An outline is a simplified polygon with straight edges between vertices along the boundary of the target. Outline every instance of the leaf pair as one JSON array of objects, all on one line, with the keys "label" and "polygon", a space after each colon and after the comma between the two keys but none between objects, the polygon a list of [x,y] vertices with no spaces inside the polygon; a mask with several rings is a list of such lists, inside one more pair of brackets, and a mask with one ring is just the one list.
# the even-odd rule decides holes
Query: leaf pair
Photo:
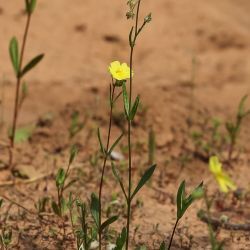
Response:
[{"label": "leaf pair", "polygon": [[35,57],[22,69],[20,69],[20,63],[19,46],[16,37],[13,37],[10,42],[9,47],[9,52],[11,60],[16,76],[19,78],[23,77],[23,76],[33,68],[43,59],[44,55],[45,54],[41,54]]},{"label": "leaf pair", "polygon": [[124,106],[125,114],[128,120],[133,121],[135,116],[137,112],[138,107],[140,102],[140,98],[141,97],[137,96],[134,103],[132,107],[132,109],[130,109],[130,105],[128,95],[126,88],[126,84],[124,83],[123,82],[122,88],[123,96]]},{"label": "leaf pair", "polygon": [[[130,198],[130,201],[132,201],[135,196],[139,191],[148,181],[152,176],[155,170],[156,166],[156,165],[157,164],[153,165],[145,171],[145,172],[141,178],[135,189],[132,194]],[[118,182],[119,183],[123,193],[128,203],[128,197],[125,190],[122,179],[121,178],[119,174],[117,169],[115,167],[113,163],[112,164],[112,170],[115,177]]]},{"label": "leaf pair", "polygon": [[109,148],[107,153],[106,150],[103,145],[101,135],[99,127],[98,129],[98,139],[101,151],[105,157],[106,153],[109,156],[120,141],[122,139],[123,135],[122,133],[115,141],[110,148],[110,150]]},{"label": "leaf pair", "polygon": [[183,181],[179,187],[177,194],[177,220],[180,220],[185,213],[189,206],[193,203],[195,199],[199,198],[203,193],[203,182],[193,190],[193,191],[186,199],[185,188],[185,181]]}]

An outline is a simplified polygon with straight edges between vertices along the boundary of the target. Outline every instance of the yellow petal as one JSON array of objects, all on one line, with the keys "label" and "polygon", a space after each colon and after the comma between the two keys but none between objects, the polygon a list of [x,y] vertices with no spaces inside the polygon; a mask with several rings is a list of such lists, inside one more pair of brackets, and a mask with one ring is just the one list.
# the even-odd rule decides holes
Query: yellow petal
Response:
[{"label": "yellow petal", "polygon": [[214,174],[216,174],[221,173],[222,169],[222,165],[219,161],[218,157],[216,156],[212,156],[211,158],[210,156],[209,163],[209,170]]}]

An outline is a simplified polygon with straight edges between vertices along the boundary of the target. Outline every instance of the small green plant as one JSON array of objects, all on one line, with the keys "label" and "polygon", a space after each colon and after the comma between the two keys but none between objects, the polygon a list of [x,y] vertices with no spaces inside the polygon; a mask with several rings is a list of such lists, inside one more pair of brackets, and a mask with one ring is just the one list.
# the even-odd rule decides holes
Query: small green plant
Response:
[{"label": "small green plant", "polygon": [[[9,52],[11,61],[16,77],[16,86],[15,101],[11,131],[10,136],[9,164],[9,168],[13,168],[13,149],[15,145],[15,139],[17,131],[17,123],[19,111],[21,107],[23,102],[27,95],[27,86],[25,82],[22,82],[24,76],[31,70],[41,61],[44,56],[43,54],[38,55],[31,60],[23,67],[23,62],[27,39],[31,21],[32,13],[33,15],[36,5],[37,0],[25,0],[26,6],[27,21],[26,23],[20,54],[19,51],[19,46],[17,38],[15,37],[12,38],[9,45]],[[22,85],[22,94],[20,98],[20,89]]]},{"label": "small green plant", "polygon": [[4,228],[1,232],[0,238],[0,242],[3,248],[7,250],[7,249],[11,249],[9,248],[11,243],[12,243],[12,231],[13,230],[9,229]]},{"label": "small green plant", "polygon": [[[218,118],[209,119],[209,123],[205,122],[202,126],[200,130],[196,130],[191,133],[191,137],[193,141],[195,148],[195,153],[199,155],[206,160],[208,160],[210,156],[215,155],[222,155],[223,152],[229,152],[226,160],[230,163],[232,159],[234,151],[235,151],[241,129],[242,123],[246,117],[250,114],[250,110],[245,110],[245,104],[248,96],[246,94],[241,100],[239,104],[237,113],[236,115],[235,122],[226,121],[228,122],[222,123]],[[226,131],[222,130],[222,125],[225,125]]]},{"label": "small green plant", "polygon": [[82,130],[84,126],[84,123],[80,121],[80,113],[78,111],[74,111],[72,115],[71,116],[71,123],[69,129],[69,137],[72,138]]},{"label": "small green plant", "polygon": [[[177,216],[175,224],[173,229],[168,247],[168,250],[171,249],[172,243],[176,228],[181,218],[182,218],[186,211],[198,197],[199,199],[203,193],[203,183],[196,187],[188,197],[186,197],[185,190],[185,181],[183,181],[180,185],[177,194],[177,200],[176,198],[177,206]],[[161,243],[163,244],[160,247],[160,249],[163,248],[165,243]]]},{"label": "small green plant", "polygon": [[51,205],[54,212],[56,214],[61,217],[62,217],[63,213],[67,210],[67,204],[66,200],[64,196],[64,191],[73,184],[74,180],[69,182],[66,184],[67,179],[69,176],[70,168],[78,152],[78,150],[76,146],[72,146],[71,150],[70,151],[70,156],[68,164],[66,171],[62,168],[59,169],[57,173],[56,178],[57,196],[57,202],[53,200],[52,201]]},{"label": "small green plant", "polygon": [[245,110],[245,103],[248,97],[246,94],[241,100],[238,107],[238,111],[236,116],[236,120],[233,124],[233,122],[226,122],[226,127],[229,137],[230,142],[229,146],[228,155],[228,159],[229,163],[231,161],[233,152],[238,139],[242,123],[244,119],[245,118],[250,114],[250,110]]},{"label": "small green plant", "polygon": [[[201,209],[202,210],[199,210],[197,215],[201,220],[205,217],[206,217],[207,225],[208,225],[209,237],[212,250],[222,250],[223,248],[224,242],[219,242],[217,239],[212,223],[211,209],[214,201],[214,197],[211,198],[208,196],[207,187],[204,187],[203,193],[202,195],[205,205],[205,211]],[[222,167],[222,165],[217,156],[211,156],[209,159],[209,169],[211,173],[214,177],[219,187],[220,191],[224,193],[228,193],[231,190],[236,190],[236,186],[229,176],[224,171]]]}]

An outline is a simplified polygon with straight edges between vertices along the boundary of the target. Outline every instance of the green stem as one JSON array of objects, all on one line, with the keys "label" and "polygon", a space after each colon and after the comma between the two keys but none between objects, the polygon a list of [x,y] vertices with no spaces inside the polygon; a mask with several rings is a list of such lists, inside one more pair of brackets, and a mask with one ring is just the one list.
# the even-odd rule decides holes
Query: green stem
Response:
[{"label": "green stem", "polygon": [[177,219],[173,229],[169,244],[168,249],[169,250],[171,249],[171,247],[173,239],[177,225],[179,221],[179,219]]},{"label": "green stem", "polygon": [[[128,189],[127,210],[127,221],[126,225],[127,229],[126,246],[126,250],[130,249],[129,248],[129,238],[130,230],[131,210],[131,199],[132,179],[132,159],[131,138],[131,134],[132,126],[131,121],[132,120],[128,119],[128,154],[129,159],[128,180]],[[133,81],[132,77],[133,67],[133,58],[135,43],[137,38],[138,32],[138,25],[139,15],[141,0],[138,1],[138,2],[136,14],[135,31],[134,35],[133,44],[131,45],[130,56],[130,74],[129,95],[129,114],[131,110],[132,99]]]},{"label": "green stem", "polygon": [[101,177],[99,189],[99,229],[98,227],[99,233],[99,250],[103,249],[102,248],[102,231],[100,230],[102,222],[102,195],[103,183],[106,166],[107,161],[108,157],[109,146],[110,142],[110,138],[112,125],[113,107],[114,97],[115,87],[113,83],[112,82],[111,89],[111,98],[109,119],[108,137],[105,151],[106,150],[104,159],[103,164]]},{"label": "green stem", "polygon": [[18,117],[19,95],[21,82],[21,78],[20,74],[22,67],[25,49],[29,29],[30,25],[31,18],[31,14],[28,14],[24,33],[23,38],[22,46],[21,50],[19,67],[17,77],[15,100],[14,111],[13,116],[12,129],[10,139],[9,161],[9,168],[13,169],[12,168],[13,162],[13,149],[15,145],[15,137],[17,122]]}]

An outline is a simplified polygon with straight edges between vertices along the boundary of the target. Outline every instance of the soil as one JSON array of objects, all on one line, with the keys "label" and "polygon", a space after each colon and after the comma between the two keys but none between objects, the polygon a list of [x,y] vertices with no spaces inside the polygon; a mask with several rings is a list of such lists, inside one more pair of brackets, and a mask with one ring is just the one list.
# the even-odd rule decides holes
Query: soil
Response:
[{"label": "soil", "polygon": [[[185,179],[188,193],[202,181],[206,184],[209,194],[216,196],[212,212],[217,219],[226,214],[232,223],[250,223],[250,162],[249,129],[250,116],[244,119],[238,139],[233,161],[224,164],[226,170],[235,182],[243,197],[239,199],[236,194],[223,195],[218,192],[218,186],[208,170],[208,156],[204,150],[197,150],[190,135],[195,130],[201,131],[206,138],[210,138],[212,119],[216,117],[224,123],[235,118],[239,101],[245,95],[250,93],[250,0],[171,1],[161,0],[156,1],[144,0],[142,8],[142,17],[152,11],[154,20],[147,27],[136,45],[134,72],[134,95],[140,94],[142,103],[133,127],[133,147],[134,151],[133,172],[134,184],[148,165],[148,135],[150,130],[154,131],[156,138],[156,149],[155,158],[157,168],[151,183],[140,192],[134,206],[131,234],[133,246],[147,245],[149,249],[158,249],[162,239],[168,242],[176,217],[175,195],[180,182]],[[6,197],[28,209],[31,213],[7,201],[2,209],[0,228],[3,228],[3,217],[13,229],[13,244],[10,249],[75,249],[69,219],[66,223],[66,237],[62,238],[62,222],[52,214],[49,204],[46,208],[45,220],[38,219],[34,205],[42,197],[56,198],[55,173],[60,166],[66,168],[70,145],[77,144],[80,150],[69,177],[78,180],[68,189],[86,202],[92,192],[97,192],[98,188],[101,159],[93,163],[98,147],[96,128],[100,127],[105,141],[108,127],[108,97],[110,76],[106,70],[110,62],[116,60],[128,62],[129,51],[128,36],[131,23],[125,19],[126,1],[75,0],[72,4],[65,0],[52,1],[38,1],[37,9],[33,17],[25,55],[26,61],[36,54],[44,52],[45,57],[41,64],[25,78],[29,87],[28,97],[23,104],[19,117],[18,127],[34,125],[32,137],[27,141],[16,145],[14,156],[16,169],[27,179],[16,178],[16,184],[12,185],[11,175],[8,170],[1,170],[0,179],[0,196]],[[1,1],[0,6],[0,26],[2,37],[0,44],[1,58],[0,82],[1,86],[1,161],[6,162],[9,153],[4,145],[8,143],[7,131],[11,123],[13,112],[15,81],[12,67],[9,61],[8,46],[10,38],[14,35],[21,41],[25,19],[23,1]],[[195,203],[179,223],[173,244],[173,249],[210,249],[207,225],[199,220],[197,216],[198,210],[204,208],[204,203],[201,199]],[[250,249],[250,232],[217,229],[217,238],[225,242],[224,250]],[[123,197],[108,165],[104,193],[106,204],[111,204],[112,199],[116,196],[121,210],[124,204]],[[112,141],[122,132],[126,132],[126,125],[121,115],[122,105],[120,101],[115,109],[114,126]],[[83,129],[72,138],[69,137],[71,117],[75,111],[79,112],[79,116],[84,125]],[[124,138],[117,150],[127,157],[126,142]],[[123,177],[126,178],[126,162],[118,161]],[[222,159],[226,159],[228,149],[225,145],[220,152]],[[125,221],[122,216],[114,228],[120,230]],[[246,107],[250,107],[250,98],[246,102]],[[226,133],[222,125],[222,133]]]}]

